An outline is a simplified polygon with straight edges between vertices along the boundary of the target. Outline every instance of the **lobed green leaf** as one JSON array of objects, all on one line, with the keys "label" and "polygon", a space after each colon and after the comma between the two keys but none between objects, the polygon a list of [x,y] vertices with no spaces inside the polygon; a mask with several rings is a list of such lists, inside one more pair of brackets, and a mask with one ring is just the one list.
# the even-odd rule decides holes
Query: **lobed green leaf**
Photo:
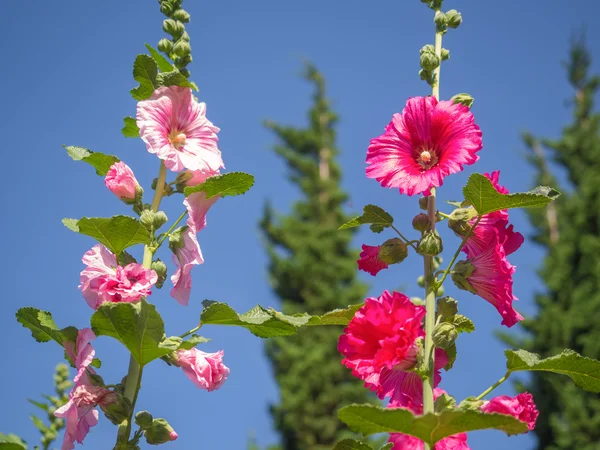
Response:
[{"label": "lobed green leaf", "polygon": [[74,225],[74,219],[63,219],[63,223],[68,228],[79,233],[92,237],[105,246],[117,256],[121,254],[126,248],[139,244],[149,244],[151,241],[151,236],[147,228],[138,220],[128,216],[120,215],[109,218],[83,218],[79,220]]},{"label": "lobed green leaf", "polygon": [[228,196],[236,196],[246,193],[254,184],[254,176],[241,172],[232,172],[208,178],[205,183],[203,183],[197,186],[187,187],[184,190],[185,195],[188,196],[196,192],[205,192],[208,199],[218,195],[223,197]]},{"label": "lobed green leaf", "polygon": [[106,176],[110,168],[115,163],[120,161],[116,156],[108,155],[98,152],[94,152],[88,149],[82,147],[62,145],[73,160],[86,162],[95,168],[98,176]]},{"label": "lobed green leaf", "polygon": [[150,56],[143,54],[136,56],[133,71],[133,78],[141,84],[130,91],[131,94],[134,99],[140,101],[149,98],[159,86],[157,81],[158,71],[158,66],[156,61]]},{"label": "lobed green leaf", "polygon": [[359,226],[363,224],[371,224],[371,230],[377,233],[381,232],[385,228],[390,227],[393,223],[393,217],[383,209],[378,206],[370,204],[364,207],[362,215],[354,218],[339,227],[338,230],[342,230]]},{"label": "lobed green leaf", "polygon": [[157,83],[159,87],[166,86],[177,86],[188,87],[192,88],[192,85],[188,79],[177,70],[171,70],[173,71],[158,74],[157,79]]},{"label": "lobed green leaf", "polygon": [[38,342],[46,342],[53,340],[64,347],[64,341],[70,341],[75,342],[77,335],[77,329],[73,327],[68,327],[63,329],[59,329],[53,319],[51,313],[47,311],[43,311],[33,307],[25,307],[19,309],[16,314],[17,321],[30,330],[34,339]]},{"label": "lobed green leaf", "polygon": [[153,58],[161,72],[169,72],[174,70],[174,66],[161,54],[158,51],[148,44],[144,44],[150,53],[151,57]]},{"label": "lobed green leaf", "polygon": [[122,129],[122,133],[125,137],[134,138],[140,137],[140,130],[136,123],[136,119],[132,117],[126,117],[122,120],[124,120],[124,126]]}]

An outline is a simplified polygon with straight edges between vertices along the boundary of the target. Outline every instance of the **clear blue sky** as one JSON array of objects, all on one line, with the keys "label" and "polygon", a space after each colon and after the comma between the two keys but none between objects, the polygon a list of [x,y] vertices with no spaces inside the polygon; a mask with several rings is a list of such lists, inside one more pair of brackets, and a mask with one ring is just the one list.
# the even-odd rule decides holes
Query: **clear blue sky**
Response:
[{"label": "clear blue sky", "polygon": [[[429,94],[428,86],[418,79],[418,49],[433,40],[432,14],[419,0],[359,2],[307,1],[299,2],[221,0],[217,2],[185,2],[193,18],[189,27],[195,60],[190,67],[211,120],[221,128],[220,143],[227,169],[247,171],[256,175],[256,186],[245,196],[219,201],[210,213],[208,227],[198,236],[207,262],[195,270],[192,300],[186,310],[169,297],[167,288],[151,296],[166,321],[168,334],[178,334],[196,325],[202,298],[226,301],[241,312],[256,304],[279,306],[268,285],[265,257],[257,224],[267,198],[284,212],[299,193],[286,182],[284,167],[270,149],[275,140],[260,124],[266,118],[297,125],[305,125],[310,89],[298,76],[303,58],[313,60],[326,76],[334,106],[340,114],[339,139],[345,186],[352,196],[348,211],[357,211],[366,203],[378,203],[391,212],[406,231],[410,231],[410,219],[417,211],[416,200],[404,198],[364,177],[364,156],[370,138],[378,135],[409,96]],[[27,304],[52,311],[59,326],[86,327],[91,311],[77,290],[82,254],[94,244],[91,239],[68,232],[60,223],[62,217],[107,216],[129,211],[115,199],[89,166],[71,161],[60,147],[63,143],[114,154],[129,164],[146,187],[156,174],[159,162],[147,153],[141,140],[127,140],[120,135],[122,117],[135,114],[135,103],[129,95],[132,62],[146,42],[154,44],[163,36],[157,2],[140,0],[93,2],[65,0],[8,2],[4,5],[0,47],[3,57],[2,86],[3,171],[1,241],[4,294],[0,305],[3,411],[0,431],[18,433],[34,444],[39,438],[27,416],[34,410],[24,399],[50,391],[53,367],[63,356],[56,344],[37,344],[14,319],[15,310]],[[532,170],[525,162],[519,131],[527,129],[538,135],[556,137],[571,115],[564,102],[572,95],[559,62],[566,58],[570,33],[586,23],[597,72],[600,59],[600,30],[595,26],[600,7],[595,0],[572,2],[507,0],[502,2],[446,1],[448,7],[462,11],[465,23],[444,40],[452,58],[442,68],[441,97],[467,91],[475,97],[474,114],[483,131],[484,145],[479,164],[450,179],[439,192],[442,199],[459,199],[460,186],[471,171],[502,170],[502,182],[512,191],[530,189]],[[138,405],[171,422],[181,437],[169,449],[243,450],[251,432],[262,446],[276,441],[266,406],[278,397],[260,340],[242,329],[207,327],[202,333],[214,340],[203,349],[223,349],[232,375],[220,391],[209,393],[196,389],[179,370],[157,362],[147,368]],[[462,312],[474,320],[479,331],[459,339],[459,358],[454,371],[444,375],[443,387],[459,398],[479,393],[504,374],[503,346],[494,336],[501,318],[487,303],[469,293],[456,292]],[[532,292],[541,286],[535,274],[542,253],[528,241],[511,259],[518,267],[514,287],[522,314],[533,314]],[[371,295],[405,285],[408,295],[419,295],[414,282],[419,264],[414,260],[377,276],[360,275],[371,284]],[[104,378],[116,383],[127,370],[127,353],[110,339],[102,337],[96,344]],[[500,432],[472,433],[469,444],[475,449],[533,448],[530,437],[505,438]],[[115,428],[103,419],[88,437],[86,449],[106,450],[114,444]],[[531,231],[523,212],[512,214],[516,227],[526,235]],[[174,219],[182,209],[179,198],[167,199],[165,210]],[[378,237],[365,230],[355,243],[378,244]],[[458,242],[446,240],[449,253]]]}]

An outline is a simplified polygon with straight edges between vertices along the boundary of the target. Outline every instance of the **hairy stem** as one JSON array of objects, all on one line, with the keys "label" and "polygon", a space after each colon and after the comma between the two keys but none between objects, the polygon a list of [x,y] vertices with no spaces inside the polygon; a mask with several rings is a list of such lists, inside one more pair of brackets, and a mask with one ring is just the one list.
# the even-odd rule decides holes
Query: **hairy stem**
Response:
[{"label": "hairy stem", "polygon": [[202,327],[203,323],[201,321],[197,326],[179,336],[182,338],[184,338],[194,333],[200,329]]},{"label": "hairy stem", "polygon": [[503,377],[491,386],[478,396],[477,395],[477,400],[481,400],[482,399],[491,392],[503,383],[509,378],[511,372],[507,372]]},{"label": "hairy stem", "polygon": [[186,209],[173,224],[165,234],[159,239],[155,249],[154,251],[158,250],[162,243],[185,217],[188,213]]}]

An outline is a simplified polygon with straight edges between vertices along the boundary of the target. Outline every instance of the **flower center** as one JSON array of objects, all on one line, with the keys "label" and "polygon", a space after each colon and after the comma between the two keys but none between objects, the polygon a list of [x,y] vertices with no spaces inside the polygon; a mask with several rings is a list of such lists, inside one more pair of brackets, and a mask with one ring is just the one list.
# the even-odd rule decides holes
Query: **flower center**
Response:
[{"label": "flower center", "polygon": [[177,132],[172,132],[169,137],[169,141],[177,148],[179,148],[185,145],[187,136],[183,133]]},{"label": "flower center", "polygon": [[423,149],[417,159],[417,163],[425,170],[429,169],[438,163],[438,159],[436,154],[434,151],[427,149]]}]

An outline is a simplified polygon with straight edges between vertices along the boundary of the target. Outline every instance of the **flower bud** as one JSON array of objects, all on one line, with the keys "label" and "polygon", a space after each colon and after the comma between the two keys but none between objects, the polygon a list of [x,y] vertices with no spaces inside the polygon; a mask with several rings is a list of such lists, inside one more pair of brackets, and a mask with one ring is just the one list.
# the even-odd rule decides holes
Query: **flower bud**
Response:
[{"label": "flower bud", "polygon": [[184,226],[178,228],[172,232],[169,236],[169,247],[174,254],[179,249],[184,247],[183,233],[187,230],[188,226]]},{"label": "flower bud", "polygon": [[450,220],[461,221],[468,221],[476,217],[477,213],[474,208],[458,208],[453,211],[450,215]]},{"label": "flower bud", "polygon": [[155,213],[151,210],[143,210],[140,216],[140,222],[149,230],[153,229]]},{"label": "flower bud", "polygon": [[188,42],[190,42],[190,37],[188,33],[184,31],[179,39]]},{"label": "flower bud", "polygon": [[413,218],[412,225],[414,229],[418,231],[423,232],[427,231],[431,226],[431,221],[427,215],[423,213],[419,214]]},{"label": "flower bud", "polygon": [[104,387],[105,385],[103,378],[99,375],[94,373],[88,372],[87,371],[88,378],[91,384],[94,386]]},{"label": "flower bud", "polygon": [[441,51],[441,60],[444,61],[448,60],[450,57],[450,53],[448,49],[442,48]]},{"label": "flower bud", "polygon": [[424,46],[420,49],[420,55],[424,54],[425,53],[435,53],[435,48],[433,45],[429,44]]},{"label": "flower bud", "polygon": [[434,23],[436,24],[436,28],[438,32],[445,32],[447,27],[447,20],[446,16],[443,12],[439,11],[437,11],[435,16],[434,19]]},{"label": "flower bud", "polygon": [[440,285],[437,289],[435,294],[437,298],[438,297],[443,297],[445,293],[445,289],[444,289],[443,285]]},{"label": "flower bud", "polygon": [[158,211],[154,214],[153,221],[153,226],[155,230],[159,229],[160,228],[168,221],[168,217],[166,215],[163,211]]},{"label": "flower bud", "polygon": [[408,255],[408,246],[399,238],[393,238],[384,242],[380,247],[378,254],[378,259],[383,262],[387,264],[393,264],[402,262]]},{"label": "flower bud", "polygon": [[168,423],[165,419],[160,418],[158,419],[154,419],[149,427],[144,430],[145,437],[148,444],[155,445],[161,444],[176,440],[178,436],[174,430]]},{"label": "flower bud", "polygon": [[143,429],[149,428],[152,424],[153,420],[153,416],[147,411],[139,411],[135,416],[135,420],[134,418],[135,423]]},{"label": "flower bud", "polygon": [[131,169],[124,162],[117,162],[112,165],[105,176],[105,183],[106,187],[125,203],[130,204],[139,203],[143,194],[143,190],[137,181]]},{"label": "flower bud", "polygon": [[438,56],[434,53],[430,52],[424,52],[420,58],[420,64],[423,69],[430,72],[434,71],[440,64],[440,60]]},{"label": "flower bud", "polygon": [[132,406],[130,401],[122,395],[115,392],[111,392],[110,397],[111,401],[100,402],[99,405],[105,415],[113,424],[118,425],[125,420],[129,418]]},{"label": "flower bud", "polygon": [[440,256],[435,256],[432,261],[433,269],[435,270],[439,269],[443,261],[443,258]]},{"label": "flower bud", "polygon": [[458,302],[454,299],[450,297],[446,297],[437,299],[437,311],[440,316],[444,319],[450,319],[454,317],[458,312]]},{"label": "flower bud", "polygon": [[446,18],[447,26],[454,29],[458,27],[462,22],[462,17],[460,13],[456,10],[452,9],[445,13]]},{"label": "flower bud", "polygon": [[472,293],[477,293],[467,280],[472,274],[474,270],[474,266],[468,261],[460,261],[456,263],[451,273],[452,280],[458,288],[464,290],[468,291]]},{"label": "flower bud", "polygon": [[183,69],[180,69],[180,73],[187,78],[189,78],[191,74],[189,70],[185,68],[181,68]]},{"label": "flower bud", "polygon": [[434,329],[433,335],[433,339],[434,345],[438,348],[446,349],[454,344],[458,336],[458,332],[453,324],[445,322],[441,322]]},{"label": "flower bud", "polygon": [[190,20],[190,14],[184,10],[183,9],[179,9],[174,12],[172,17],[177,20],[181,21],[183,23],[188,23]]},{"label": "flower bud", "polygon": [[156,260],[151,263],[151,269],[155,271],[158,278],[156,284],[155,282],[156,287],[160,289],[163,285],[166,279],[167,272],[167,268],[166,264],[159,259]]},{"label": "flower bud", "polygon": [[160,12],[166,16],[170,16],[173,11],[173,7],[169,2],[165,1],[163,1],[160,6]]},{"label": "flower bud", "polygon": [[173,46],[173,42],[168,39],[164,38],[159,41],[157,46],[159,50],[163,52],[164,53],[169,54],[172,52]]},{"label": "flower bud", "polygon": [[191,52],[191,47],[189,43],[189,42],[179,39],[175,44],[173,48],[173,52],[178,56],[180,57],[184,57],[190,54]]},{"label": "flower bud", "polygon": [[429,256],[435,256],[443,252],[443,244],[441,239],[437,232],[432,232],[430,231],[424,234],[417,247],[417,252],[422,255]]},{"label": "flower bud", "polygon": [[425,284],[425,277],[422,275],[417,278],[417,284],[420,288],[424,288]]},{"label": "flower bud", "polygon": [[167,33],[176,38],[179,38],[185,30],[185,28],[182,22],[171,19],[167,19],[163,21],[163,30]]},{"label": "flower bud", "polygon": [[419,207],[423,210],[427,210],[428,208],[428,197],[422,197],[420,198],[419,199]]},{"label": "flower bud", "polygon": [[459,93],[461,94],[457,94],[450,99],[454,104],[460,103],[470,108],[472,107],[474,100],[474,98],[470,95],[466,93]]}]

